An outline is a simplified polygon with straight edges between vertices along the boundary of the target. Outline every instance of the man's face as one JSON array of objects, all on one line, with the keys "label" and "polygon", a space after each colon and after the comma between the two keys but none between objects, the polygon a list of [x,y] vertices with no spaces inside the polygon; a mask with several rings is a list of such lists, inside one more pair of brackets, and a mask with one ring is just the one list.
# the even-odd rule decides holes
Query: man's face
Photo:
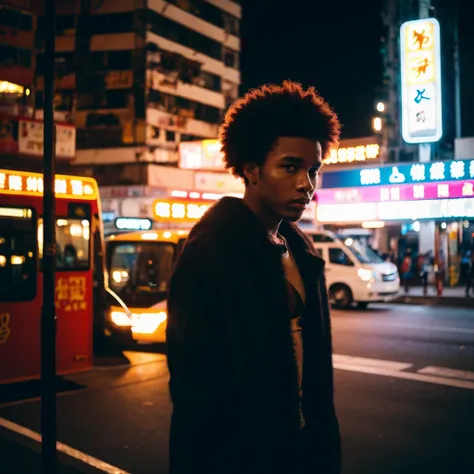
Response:
[{"label": "man's face", "polygon": [[268,154],[264,165],[254,170],[255,174],[249,185],[254,188],[256,198],[262,208],[277,218],[293,222],[298,221],[314,195],[318,178],[318,174],[322,164],[322,152],[321,145],[318,141],[295,137],[278,137],[272,149]]}]

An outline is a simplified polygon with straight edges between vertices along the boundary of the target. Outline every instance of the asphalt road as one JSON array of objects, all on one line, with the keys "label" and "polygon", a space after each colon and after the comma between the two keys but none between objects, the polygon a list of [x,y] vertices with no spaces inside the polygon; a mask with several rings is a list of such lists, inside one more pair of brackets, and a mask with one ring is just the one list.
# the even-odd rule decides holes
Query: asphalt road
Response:
[{"label": "asphalt road", "polygon": [[[333,311],[333,336],[337,411],[340,419],[343,441],[343,474],[432,474],[452,472],[474,473],[474,312],[470,309],[429,308],[418,306],[379,306],[364,311]],[[170,413],[165,356],[150,349],[148,353],[126,353],[126,357],[99,361],[95,370],[70,377],[64,391],[58,397],[58,437],[60,441],[60,474],[94,473],[103,472],[119,474],[167,474],[167,439]],[[2,399],[0,391],[0,400],[7,402],[0,406],[0,470],[2,474],[39,473],[39,446],[38,441],[40,404],[37,399],[15,400],[11,393]]]}]

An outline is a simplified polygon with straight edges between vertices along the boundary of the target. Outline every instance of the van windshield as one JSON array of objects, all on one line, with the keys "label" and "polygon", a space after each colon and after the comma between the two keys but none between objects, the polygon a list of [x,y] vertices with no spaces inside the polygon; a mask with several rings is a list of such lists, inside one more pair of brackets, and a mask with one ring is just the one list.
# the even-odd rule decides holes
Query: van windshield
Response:
[{"label": "van windshield", "polygon": [[343,242],[349,248],[360,263],[368,264],[372,264],[383,263],[383,259],[368,247],[361,244],[358,240],[350,238],[346,238]]},{"label": "van windshield", "polygon": [[108,261],[109,283],[112,290],[117,293],[127,306],[134,307],[149,307],[166,299],[172,272],[176,249],[176,245],[168,242],[118,242],[109,246],[108,253]]}]

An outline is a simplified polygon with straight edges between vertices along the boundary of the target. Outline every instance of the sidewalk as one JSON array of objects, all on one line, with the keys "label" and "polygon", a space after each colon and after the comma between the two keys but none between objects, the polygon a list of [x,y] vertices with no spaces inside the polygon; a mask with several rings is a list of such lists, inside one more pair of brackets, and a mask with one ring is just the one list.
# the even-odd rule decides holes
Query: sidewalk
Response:
[{"label": "sidewalk", "polygon": [[[29,448],[6,437],[0,433],[0,454],[2,461],[1,474],[41,474],[41,461],[40,446],[35,450]],[[91,471],[85,464],[84,469],[79,470],[62,462],[62,456],[58,455],[57,474],[82,474],[94,472],[99,472],[95,470]]]},{"label": "sidewalk", "polygon": [[423,293],[423,287],[409,287],[409,292],[407,296],[402,288],[400,291],[400,296],[390,302],[392,303],[399,304],[414,304],[436,306],[472,307],[474,310],[474,296],[471,290],[471,298],[465,298],[465,287],[446,287],[444,288],[441,296],[437,296],[435,287],[432,285],[428,287],[428,291],[426,297]]}]

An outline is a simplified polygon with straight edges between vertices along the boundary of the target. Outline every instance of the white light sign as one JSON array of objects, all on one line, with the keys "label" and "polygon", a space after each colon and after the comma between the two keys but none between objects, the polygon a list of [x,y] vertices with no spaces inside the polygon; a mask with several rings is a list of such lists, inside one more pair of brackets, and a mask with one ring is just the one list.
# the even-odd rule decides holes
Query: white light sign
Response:
[{"label": "white light sign", "polygon": [[421,143],[436,142],[440,140],[443,134],[442,123],[442,94],[441,73],[440,30],[439,22],[433,18],[405,22],[401,27],[400,32],[401,62],[402,118],[402,135],[405,142],[410,143]]}]

